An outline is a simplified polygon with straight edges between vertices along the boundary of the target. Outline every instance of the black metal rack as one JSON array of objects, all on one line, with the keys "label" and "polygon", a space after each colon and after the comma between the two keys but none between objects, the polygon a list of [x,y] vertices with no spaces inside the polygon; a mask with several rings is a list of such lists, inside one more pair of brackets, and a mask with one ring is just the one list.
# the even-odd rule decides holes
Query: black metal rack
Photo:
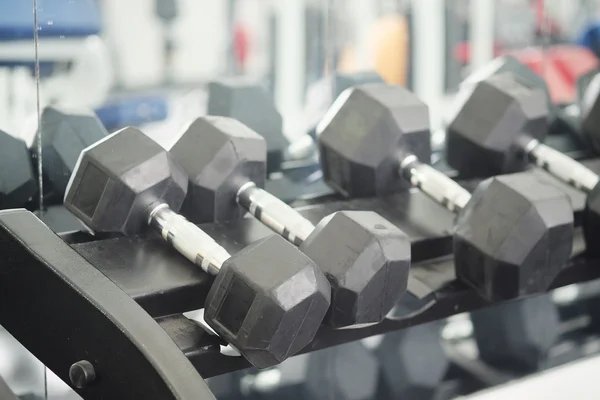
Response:
[{"label": "black metal rack", "polygon": [[[190,263],[152,234],[129,237],[94,237],[80,232],[58,236],[32,214],[23,210],[0,211],[0,320],[5,328],[31,352],[86,399],[115,398],[174,399],[213,398],[199,374],[205,378],[250,366],[243,358],[226,356],[220,353],[221,339],[204,331],[200,324],[180,314],[201,308],[213,279]],[[453,214],[415,190],[384,198],[343,200],[332,194],[303,204],[299,209],[313,223],[336,210],[374,210],[411,236],[413,265],[407,294],[399,306],[406,311],[404,316],[386,320],[376,325],[358,329],[333,330],[323,327],[313,342],[304,351],[311,351],[446,317],[489,305],[470,289],[456,280],[451,255]],[[271,232],[252,218],[229,224],[205,224],[200,226],[230,252],[235,252]],[[600,260],[586,258],[581,232],[576,230],[573,259],[552,285],[558,287],[600,278]],[[70,365],[85,359],[95,367],[96,380],[76,389],[69,378]],[[578,225],[585,198],[583,194],[559,182],[541,170],[534,169],[530,171],[562,188],[571,198]],[[600,159],[585,162],[596,171],[600,171]],[[464,182],[465,187],[472,187],[473,182]]]}]

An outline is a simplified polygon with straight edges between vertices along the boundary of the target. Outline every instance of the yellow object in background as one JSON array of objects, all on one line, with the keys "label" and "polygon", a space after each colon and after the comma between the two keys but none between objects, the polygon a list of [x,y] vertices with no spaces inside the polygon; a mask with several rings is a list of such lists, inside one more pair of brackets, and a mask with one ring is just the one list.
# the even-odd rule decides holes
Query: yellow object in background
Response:
[{"label": "yellow object in background", "polygon": [[409,28],[405,17],[401,15],[390,15],[380,18],[373,27],[371,32],[370,43],[373,49],[374,61],[375,69],[384,80],[390,84],[406,85],[408,68]]},{"label": "yellow object in background", "polygon": [[340,52],[339,59],[337,65],[337,71],[344,73],[352,73],[356,72],[361,69],[357,64],[356,56],[357,57],[354,47],[349,45],[345,45]]},{"label": "yellow object in background", "polygon": [[408,66],[409,31],[407,22],[404,16],[400,15],[388,15],[379,19],[374,25],[370,31],[368,42],[369,47],[372,58],[367,66],[362,65],[358,66],[357,55],[354,46],[348,45],[344,46],[340,52],[339,60],[337,64],[337,70],[343,73],[353,73],[360,70],[373,69],[389,84],[406,85]]}]

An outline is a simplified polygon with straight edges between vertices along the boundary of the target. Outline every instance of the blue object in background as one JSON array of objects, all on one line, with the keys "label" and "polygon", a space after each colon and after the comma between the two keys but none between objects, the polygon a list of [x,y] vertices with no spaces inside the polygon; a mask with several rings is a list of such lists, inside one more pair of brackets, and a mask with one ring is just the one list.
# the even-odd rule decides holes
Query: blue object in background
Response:
[{"label": "blue object in background", "polygon": [[154,95],[156,96],[147,96],[125,97],[111,100],[101,107],[95,110],[97,115],[105,126],[107,130],[112,131],[128,126],[138,126],[146,123],[164,120],[167,116],[168,112],[168,106],[167,101],[164,96]]},{"label": "blue object in background", "polygon": [[[99,33],[101,28],[100,14],[96,0],[37,0],[38,34],[40,38],[58,38],[83,37]],[[33,39],[33,2],[29,0],[0,0],[0,41],[22,40]]]},{"label": "blue object in background", "polygon": [[589,49],[600,59],[600,22],[597,22],[592,23],[588,24],[582,32],[577,41],[578,45],[585,47]]}]

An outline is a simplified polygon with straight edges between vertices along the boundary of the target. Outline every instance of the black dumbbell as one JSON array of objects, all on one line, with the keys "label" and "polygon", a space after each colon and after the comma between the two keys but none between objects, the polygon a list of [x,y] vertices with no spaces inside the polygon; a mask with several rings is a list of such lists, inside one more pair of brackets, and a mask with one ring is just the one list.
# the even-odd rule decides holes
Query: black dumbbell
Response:
[{"label": "black dumbbell", "polygon": [[575,106],[571,108],[572,111],[571,116],[576,117],[575,121],[570,124],[574,126],[573,131],[579,134],[583,141],[588,144],[596,154],[600,154],[600,118],[597,116],[600,111],[600,70],[596,69],[578,77],[576,85],[577,89],[577,102]]},{"label": "black dumbbell", "polygon": [[[464,81],[465,85],[470,85],[496,74],[511,73],[520,79],[543,91],[548,104],[548,126],[549,132],[562,133],[566,132],[576,137],[580,143],[588,144],[593,142],[595,124],[590,124],[594,119],[594,113],[589,113],[598,95],[597,90],[600,89],[596,84],[596,93],[588,96],[584,103],[585,93],[592,78],[599,72],[596,70],[580,75],[576,81],[576,100],[573,104],[565,105],[558,105],[553,101],[547,84],[543,77],[526,65],[511,56],[503,56],[497,58],[485,66],[477,70]],[[600,147],[596,147],[596,151],[600,151]],[[591,127],[591,131],[587,130]]]},{"label": "black dumbbell", "polygon": [[457,214],[454,230],[454,258],[457,277],[475,289],[488,300],[509,299],[546,290],[572,254],[573,218],[569,198],[557,189],[538,180],[530,174],[516,174],[491,178],[479,184],[472,195],[451,179],[428,165],[431,153],[428,107],[404,87],[381,84],[370,84],[356,87],[345,92],[338,98],[319,126],[320,161],[325,180],[346,196],[376,196],[416,187],[434,200]]},{"label": "black dumbbell", "polygon": [[255,399],[326,400],[330,399],[345,400],[365,400],[378,399],[378,387],[380,375],[380,366],[376,358],[361,342],[357,341],[297,356],[284,362],[274,370],[261,372],[252,378],[242,391]]},{"label": "black dumbbell", "polygon": [[336,73],[332,76],[328,76],[318,80],[309,86],[307,90],[306,101],[304,112],[305,129],[307,133],[294,140],[288,149],[286,159],[292,160],[299,159],[303,159],[314,156],[316,157],[316,148],[315,143],[317,139],[316,130],[316,126],[333,102],[344,90],[357,85],[369,83],[380,83],[384,81],[377,72],[369,70],[352,73]]},{"label": "black dumbbell", "polygon": [[471,313],[471,319],[473,326],[473,335],[478,347],[480,359],[492,366],[505,370],[511,370],[517,372],[534,371],[538,369],[546,358],[549,351],[557,341],[560,334],[559,317],[557,309],[548,293],[543,295],[522,299],[475,311]]},{"label": "black dumbbell", "polygon": [[[597,152],[600,150],[598,143],[594,143],[594,137],[596,133],[594,130],[594,115],[590,112],[594,106],[595,99],[594,95],[585,97],[588,87],[598,70],[592,70],[577,77],[576,82],[576,97],[574,102],[558,108],[558,113],[554,123],[549,123],[549,133],[568,133],[575,137],[578,143]],[[545,86],[538,86],[538,82],[533,83],[525,78],[524,79],[534,86],[546,90]],[[552,112],[552,110],[549,106],[549,119]],[[545,81],[541,82],[545,85]],[[596,92],[595,96],[599,95]]]},{"label": "black dumbbell", "polygon": [[263,136],[267,143],[267,173],[279,171],[284,158],[284,154],[289,145],[288,141],[283,132],[283,121],[281,115],[275,106],[273,99],[267,89],[259,84],[249,82],[245,79],[230,78],[208,83],[208,94],[207,115],[230,117],[238,120]]},{"label": "black dumbbell", "polygon": [[528,82],[532,85],[542,90],[548,105],[548,124],[556,130],[563,122],[561,119],[563,113],[560,107],[553,101],[547,84],[543,77],[526,65],[514,57],[509,55],[505,55],[494,59],[493,61],[475,71],[464,80],[463,84],[468,85],[472,85],[493,75],[505,73],[511,73]]},{"label": "black dumbbell", "polygon": [[308,87],[304,114],[304,118],[307,124],[307,134],[316,142],[316,126],[333,102],[343,91],[354,86],[371,83],[383,83],[383,80],[377,72],[369,70],[352,73],[336,73],[332,76],[327,76],[315,82]]},{"label": "black dumbbell", "polygon": [[[92,110],[79,110],[47,106],[42,110],[40,119],[41,123],[42,171],[44,190],[44,201],[48,204],[61,203],[71,175],[81,152],[87,147],[108,135],[108,133],[101,122]],[[34,170],[38,172],[38,141],[34,140],[31,152],[33,158]]]},{"label": "black dumbbell", "polygon": [[165,150],[136,128],[125,128],[87,148],[81,155],[68,186],[64,204],[85,225],[96,232],[118,232],[128,235],[139,233],[149,225],[186,258],[216,277],[205,301],[205,319],[214,330],[235,347],[255,366],[261,368],[277,364],[306,346],[314,337],[329,307],[331,290],[327,279],[311,260],[296,248],[277,235],[272,235],[254,243],[232,256],[208,235],[176,212],[184,200],[188,185],[188,175]]},{"label": "black dumbbell", "polygon": [[382,371],[380,384],[380,395],[376,398],[391,399],[417,399],[428,400],[450,398],[446,388],[443,382],[449,368],[450,360],[441,343],[441,332],[442,324],[436,321],[434,322],[408,327],[399,331],[387,333],[375,350]]},{"label": "black dumbbell", "polygon": [[481,360],[496,368],[514,373],[531,372],[561,364],[584,356],[586,352],[585,343],[593,337],[598,325],[597,296],[585,299],[577,298],[568,301],[560,300],[554,301],[549,293],[474,311],[470,314],[473,327],[473,334],[479,349],[479,355]]},{"label": "black dumbbell", "polygon": [[[556,132],[567,132],[576,137],[578,142],[590,147],[596,153],[600,153],[600,120],[597,116],[600,109],[600,78],[596,79],[600,71],[596,69],[587,72],[577,77],[576,82],[576,98],[574,103],[564,106],[558,106],[552,100],[549,94],[548,86],[544,79],[528,67],[515,59],[509,58],[510,62],[506,63],[507,68],[501,68],[496,72],[511,72],[521,80],[526,81],[530,85],[543,91],[546,95],[548,110],[548,125],[549,133]],[[489,70],[484,69],[475,74],[480,81],[488,77]],[[491,63],[502,63],[507,57],[503,57]],[[473,83],[477,80],[467,79],[467,83]]]},{"label": "black dumbbell", "polygon": [[[595,347],[598,325],[598,282],[589,282],[554,290],[551,294],[547,293],[490,306],[471,312],[470,318],[472,330],[468,329],[469,324],[457,321],[451,323],[454,327],[453,342],[467,340],[472,337],[476,342],[478,349],[478,359],[495,368],[490,375],[481,370],[481,375],[475,371],[475,375],[483,377],[485,381],[503,380],[562,364],[584,356]],[[468,342],[463,342],[461,346],[452,346],[454,361],[461,350],[468,348]],[[467,363],[472,367],[476,367],[477,363]],[[464,360],[464,355],[457,360]],[[464,365],[462,361],[458,363]]]},{"label": "black dumbbell", "polygon": [[265,181],[266,148],[265,141],[261,136],[237,120],[223,117],[208,116],[199,118],[192,122],[171,150],[172,157],[184,168],[190,178],[189,191],[181,212],[194,223],[234,220],[240,218],[247,211],[267,226],[297,246],[320,267],[332,285],[332,306],[325,321],[329,326],[337,327],[380,322],[406,290],[410,260],[410,241],[404,233],[379,215],[369,211],[341,211],[323,219],[316,227],[298,212],[263,189]]},{"label": "black dumbbell", "polygon": [[468,85],[463,88],[455,116],[447,128],[446,151],[448,164],[463,174],[471,176],[486,176],[522,170],[530,163],[534,163],[559,179],[588,194],[583,221],[584,232],[588,251],[595,252],[594,242],[600,232],[600,190],[598,175],[573,159],[541,143],[548,133],[548,114],[545,96],[541,90],[511,73],[505,73],[491,76],[473,85]]},{"label": "black dumbbell", "polygon": [[26,144],[23,140],[16,138],[5,132],[0,129],[0,209],[25,207],[26,204],[34,197],[38,190],[28,151]]},{"label": "black dumbbell", "polygon": [[559,128],[565,129],[576,136],[581,143],[596,154],[600,154],[600,119],[597,114],[600,110],[600,69],[595,69],[579,76],[576,81],[576,102],[561,109],[559,115],[558,119],[560,123]]}]

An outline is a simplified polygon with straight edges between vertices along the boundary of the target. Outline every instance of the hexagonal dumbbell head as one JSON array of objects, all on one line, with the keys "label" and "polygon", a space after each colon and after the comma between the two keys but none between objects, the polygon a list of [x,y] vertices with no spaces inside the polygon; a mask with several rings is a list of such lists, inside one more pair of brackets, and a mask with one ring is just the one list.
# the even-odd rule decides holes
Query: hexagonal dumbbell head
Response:
[{"label": "hexagonal dumbbell head", "polygon": [[333,76],[327,76],[310,85],[307,91],[306,100],[306,107],[304,113],[304,118],[307,123],[307,130],[309,135],[316,141],[316,127],[320,120],[337,97],[345,90],[358,85],[373,83],[383,83],[383,80],[376,71],[361,71],[354,73],[337,73]]},{"label": "hexagonal dumbbell head", "polygon": [[547,84],[543,77],[528,66],[518,60],[514,57],[509,55],[498,57],[483,67],[478,69],[468,76],[463,83],[465,85],[470,85],[486,79],[494,75],[506,73],[510,73],[517,77],[522,81],[528,82],[530,85],[543,91],[548,105],[548,116],[549,124],[552,125],[555,121],[559,112],[559,108],[553,101]]},{"label": "hexagonal dumbbell head", "polygon": [[447,163],[466,177],[484,177],[523,170],[529,162],[513,144],[523,134],[541,140],[545,137],[548,131],[548,111],[546,99],[543,91],[520,79],[512,73],[502,73],[485,79],[473,85],[464,86],[457,100],[457,111],[447,130],[446,145]]},{"label": "hexagonal dumbbell head", "polygon": [[546,291],[571,256],[573,232],[573,214],[568,196],[551,185],[542,182],[527,172],[490,178],[478,185],[469,202],[457,217],[454,232],[454,251],[456,275],[473,287],[484,297],[492,301],[513,298]]},{"label": "hexagonal dumbbell head", "polygon": [[0,131],[0,209],[24,207],[29,200],[37,193],[37,185],[31,163],[28,150],[24,141],[16,138],[1,130]]},{"label": "hexagonal dumbbell head", "polygon": [[577,84],[578,100],[580,112],[581,132],[583,136],[592,147],[595,152],[600,152],[600,118],[597,116],[600,111],[600,71],[596,69],[580,76],[577,80]]},{"label": "hexagonal dumbbell head", "polygon": [[368,400],[378,398],[377,394],[380,371],[378,363],[373,354],[360,342],[352,342],[315,352],[310,354],[308,362],[306,385],[307,398],[319,400],[335,399],[356,400]]},{"label": "hexagonal dumbbell head", "polygon": [[92,110],[68,110],[48,106],[43,109],[41,117],[43,160],[42,164],[46,187],[45,193],[62,199],[71,175],[74,169],[80,154],[84,149],[108,135],[108,133]]},{"label": "hexagonal dumbbell head", "polygon": [[332,289],[332,306],[325,320],[329,326],[336,327],[380,322],[393,307],[406,290],[411,257],[410,239],[400,230],[375,212],[359,211],[339,211],[321,221],[299,248],[314,261],[325,274],[330,282]]},{"label": "hexagonal dumbbell head", "polygon": [[366,84],[348,90],[338,97],[317,128],[319,135],[320,161],[324,178],[330,185],[343,194],[350,197],[382,195],[410,187],[410,183],[401,178],[399,174],[399,152],[416,155],[421,162],[429,163],[431,152],[428,107],[410,92],[402,87],[383,84]]},{"label": "hexagonal dumbbell head", "polygon": [[188,183],[187,174],[174,162],[169,153],[138,129],[129,127],[116,132],[83,151],[80,156],[68,186],[64,202],[65,206],[89,228],[98,232],[120,232],[127,235],[134,234],[148,226],[150,212],[154,206],[165,203],[174,211],[179,210],[186,194]]},{"label": "hexagonal dumbbell head", "polygon": [[208,99],[207,114],[212,115],[230,117],[238,120],[264,137],[267,143],[267,164],[268,172],[278,171],[283,160],[283,154],[289,143],[283,132],[283,123],[282,118],[275,106],[272,97],[263,86],[243,80],[231,78],[209,83],[208,88]]},{"label": "hexagonal dumbbell head", "polygon": [[258,369],[275,365],[296,353],[312,341],[329,307],[331,290],[326,278],[310,259],[278,235],[271,235],[248,246],[234,255],[224,263],[206,298],[205,313],[206,322],[226,340],[236,346]]},{"label": "hexagonal dumbbell head", "polygon": [[449,366],[449,360],[441,344],[440,337],[440,324],[435,322],[411,327],[385,335],[382,341],[376,350],[377,357],[381,365],[384,398],[411,399],[431,399],[444,377]]},{"label": "hexagonal dumbbell head", "polygon": [[591,192],[588,193],[585,206],[583,220],[582,224],[586,243],[586,252],[591,255],[600,255],[600,250],[597,244],[598,238],[600,234],[600,185],[596,185]]},{"label": "hexagonal dumbbell head", "polygon": [[532,371],[539,368],[551,347],[557,342],[560,332],[558,311],[549,294],[538,296],[501,304],[496,306],[483,309],[471,313],[474,336],[478,346],[481,359],[494,367]]},{"label": "hexagonal dumbbell head", "polygon": [[196,223],[234,220],[243,217],[244,211],[237,205],[236,198],[238,190],[245,182],[252,181],[259,187],[264,187],[266,176],[266,144],[263,138],[245,125],[231,118],[207,116],[198,118],[192,122],[170,151],[171,154],[189,175],[190,179],[188,194],[181,211],[190,220]]}]

